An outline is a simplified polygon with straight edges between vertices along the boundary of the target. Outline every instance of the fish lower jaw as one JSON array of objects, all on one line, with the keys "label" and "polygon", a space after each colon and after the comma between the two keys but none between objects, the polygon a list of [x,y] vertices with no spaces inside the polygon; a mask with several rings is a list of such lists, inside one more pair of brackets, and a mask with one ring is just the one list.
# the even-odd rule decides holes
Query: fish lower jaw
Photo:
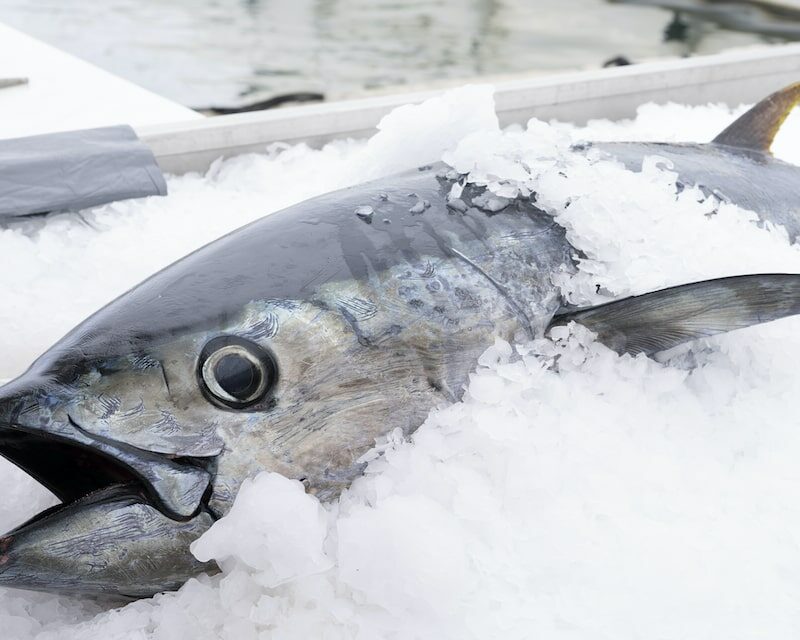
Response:
[{"label": "fish lower jaw", "polygon": [[177,589],[189,578],[203,572],[216,572],[219,568],[212,562],[199,562],[190,552],[191,543],[202,535],[216,521],[212,514],[203,509],[194,517],[184,522],[173,520],[164,515],[151,504],[138,484],[116,484],[98,489],[73,501],[51,507],[0,538],[0,586],[112,599],[127,599],[151,596],[159,592]]},{"label": "fish lower jaw", "polygon": [[[216,518],[206,505],[205,496],[198,500],[196,512],[188,517],[175,517],[164,508],[148,479],[140,477],[130,465],[93,447],[64,438],[22,428],[2,427],[0,431],[0,453],[56,495],[62,502],[45,510],[0,537],[0,586],[102,597],[138,598],[177,588],[192,575],[216,570],[216,564],[199,562],[190,552],[190,545],[212,525]],[[179,465],[188,469],[180,478],[191,478],[194,460]]]},{"label": "fish lower jaw", "polygon": [[0,538],[0,572],[2,572],[3,559],[3,548],[8,546],[19,531],[39,526],[44,526],[49,520],[57,518],[65,511],[73,509],[78,509],[84,504],[96,504],[102,502],[114,501],[123,498],[136,501],[147,502],[147,497],[142,487],[134,482],[127,484],[114,484],[96,489],[78,498],[68,501],[63,501],[42,511],[20,524]]}]

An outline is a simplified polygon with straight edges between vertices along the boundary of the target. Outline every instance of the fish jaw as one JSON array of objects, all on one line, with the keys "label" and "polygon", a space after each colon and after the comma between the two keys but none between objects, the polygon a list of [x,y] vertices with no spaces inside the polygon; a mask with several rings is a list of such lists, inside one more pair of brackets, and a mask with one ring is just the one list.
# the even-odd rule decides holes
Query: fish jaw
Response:
[{"label": "fish jaw", "polygon": [[68,410],[69,390],[41,379],[28,379],[24,376],[0,389],[0,453],[54,493],[63,503],[41,513],[0,538],[0,586],[105,596],[141,597],[176,588],[199,572],[214,570],[215,565],[196,561],[188,548],[216,519],[204,502],[210,491],[211,465],[197,460],[184,462],[90,434],[70,419]]},{"label": "fish jaw", "polygon": [[134,598],[151,596],[161,591],[176,589],[190,577],[204,571],[209,572],[216,570],[214,563],[201,563],[190,553],[190,545],[215,522],[213,516],[205,509],[189,520],[183,522],[170,519],[149,504],[135,487],[118,485],[103,489],[67,505],[61,505],[47,511],[0,538],[0,585],[26,589],[89,595]]}]

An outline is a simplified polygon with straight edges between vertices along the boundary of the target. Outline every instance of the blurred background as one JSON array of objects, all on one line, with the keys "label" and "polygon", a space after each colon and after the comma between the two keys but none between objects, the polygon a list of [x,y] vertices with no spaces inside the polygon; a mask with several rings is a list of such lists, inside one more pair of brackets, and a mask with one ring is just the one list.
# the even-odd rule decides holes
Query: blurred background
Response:
[{"label": "blurred background", "polygon": [[708,53],[769,42],[782,42],[800,37],[800,0],[727,2],[708,0],[634,0],[613,2],[604,0],[107,0],[0,0],[0,20],[179,103],[213,113],[307,101],[343,98],[381,91],[438,87],[480,77],[494,78],[635,63],[650,59]]}]

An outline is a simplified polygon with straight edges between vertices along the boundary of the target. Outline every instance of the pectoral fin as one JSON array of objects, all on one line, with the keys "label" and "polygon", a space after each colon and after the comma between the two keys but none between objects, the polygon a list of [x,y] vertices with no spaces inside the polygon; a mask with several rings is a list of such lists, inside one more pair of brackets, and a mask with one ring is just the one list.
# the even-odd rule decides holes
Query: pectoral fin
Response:
[{"label": "pectoral fin", "polygon": [[715,144],[768,153],[778,131],[789,114],[800,101],[800,83],[795,83],[769,96],[754,106],[725,129],[711,142]]},{"label": "pectoral fin", "polygon": [[786,317],[800,313],[800,275],[788,274],[758,274],[717,279],[678,286],[593,307],[556,315],[550,326],[563,325],[573,320],[596,332],[600,341],[619,353],[644,353],[648,355],[671,348],[685,342]]}]

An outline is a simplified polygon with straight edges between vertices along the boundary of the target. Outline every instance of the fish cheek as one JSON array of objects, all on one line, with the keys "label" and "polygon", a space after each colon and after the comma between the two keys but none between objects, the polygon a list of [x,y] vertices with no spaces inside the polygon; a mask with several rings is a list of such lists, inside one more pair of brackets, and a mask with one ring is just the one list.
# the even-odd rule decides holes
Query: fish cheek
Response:
[{"label": "fish cheek", "polygon": [[[221,409],[219,432],[225,442],[225,450],[218,458],[211,507],[222,514],[228,510],[242,481],[262,471],[277,472],[289,478],[307,481],[311,473],[301,456],[297,455],[298,443],[307,439],[327,424],[336,410],[344,407],[346,401],[336,389],[345,381],[350,380],[355,370],[353,356],[362,347],[344,320],[337,313],[310,303],[295,303],[274,310],[279,319],[280,330],[270,336],[255,336],[246,332],[246,326],[231,327],[229,333],[249,338],[273,356],[277,365],[277,379],[274,387],[259,405],[239,410]],[[335,448],[321,442],[319,454],[322,458],[336,455]],[[343,439],[338,446],[348,447]]]},{"label": "fish cheek", "polygon": [[420,424],[431,407],[442,398],[419,370],[412,350],[379,349],[361,344],[345,320],[332,313],[324,322],[324,330],[316,324],[313,341],[309,342],[309,325],[302,331],[283,330],[270,344],[281,370],[272,405],[249,417],[238,432],[226,432],[226,450],[219,459],[211,507],[225,513],[243,480],[263,470],[272,471],[303,482],[308,492],[324,500],[335,499],[365,469],[361,457],[375,446],[375,440],[397,426],[408,434]]},{"label": "fish cheek", "polygon": [[202,400],[195,381],[177,367],[162,364],[166,359],[127,357],[100,367],[95,367],[80,379],[68,410],[70,418],[83,430],[91,434],[131,445],[143,450],[173,455],[202,457],[216,455],[222,447],[222,442],[216,433],[217,413]]}]

